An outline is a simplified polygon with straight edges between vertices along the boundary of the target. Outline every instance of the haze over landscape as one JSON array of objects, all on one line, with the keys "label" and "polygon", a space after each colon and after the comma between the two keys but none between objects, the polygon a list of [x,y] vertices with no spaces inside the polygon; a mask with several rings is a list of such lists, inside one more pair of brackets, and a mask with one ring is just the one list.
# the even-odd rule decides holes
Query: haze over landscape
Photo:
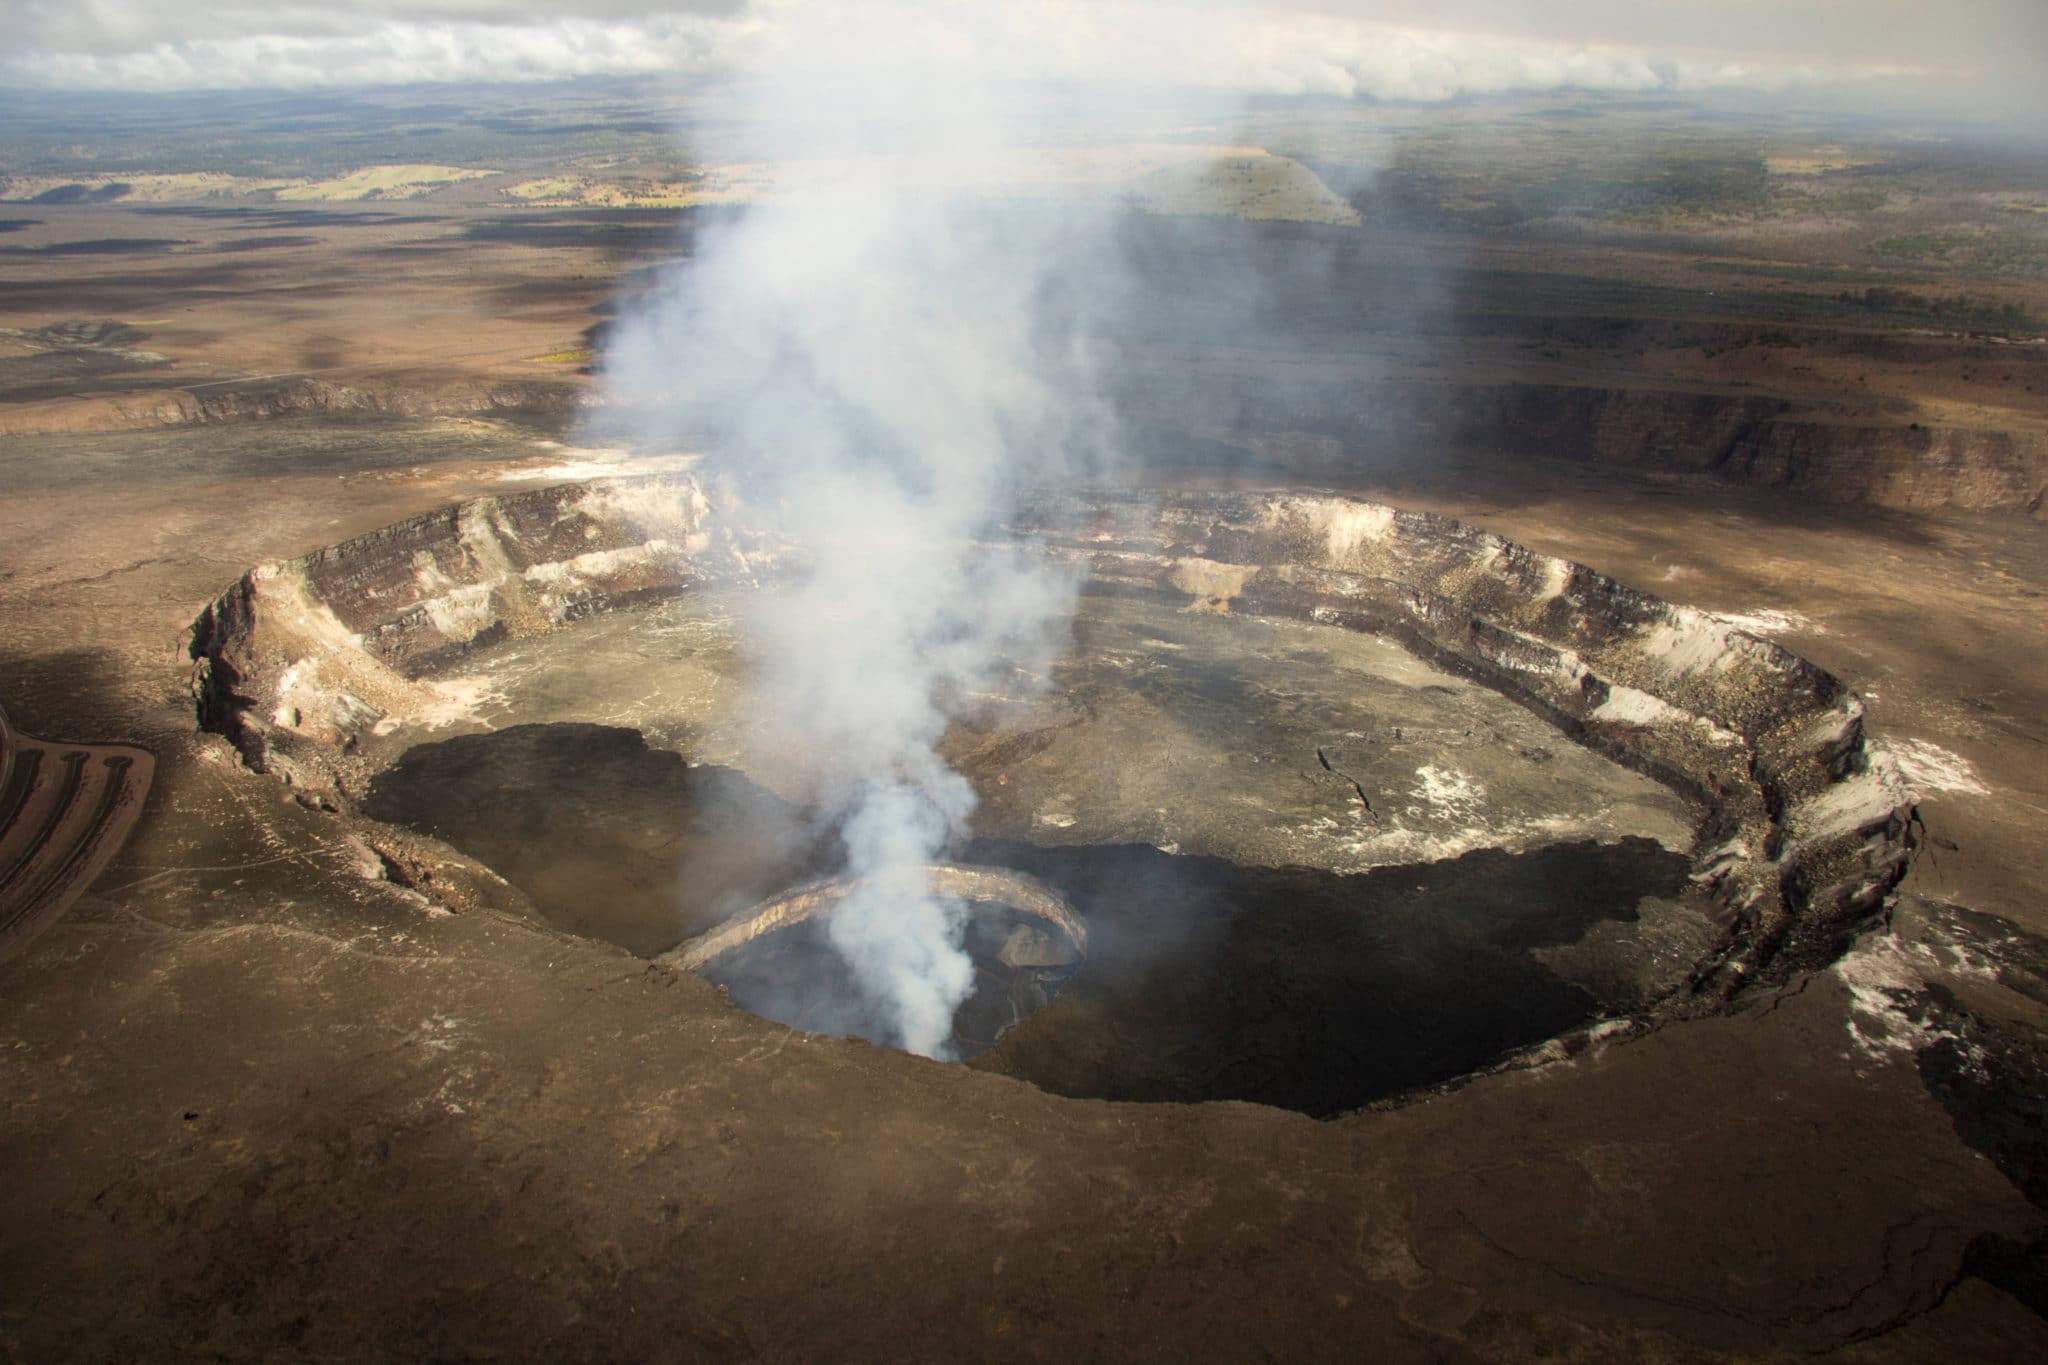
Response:
[{"label": "haze over landscape", "polygon": [[2048,7],[2035,0],[1292,0],[683,0],[0,1],[0,881],[0,1359],[1290,1359],[1897,1362],[2048,1357]]}]

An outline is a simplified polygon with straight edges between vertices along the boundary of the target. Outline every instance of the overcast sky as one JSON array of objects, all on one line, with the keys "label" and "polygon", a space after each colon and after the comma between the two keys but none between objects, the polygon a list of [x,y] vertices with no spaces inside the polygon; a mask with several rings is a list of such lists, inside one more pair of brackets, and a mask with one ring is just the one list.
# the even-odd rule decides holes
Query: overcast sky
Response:
[{"label": "overcast sky", "polygon": [[577,0],[0,0],[0,31],[8,35],[0,76],[8,84],[87,88],[305,87],[457,80],[534,80],[578,75],[726,71],[819,13],[898,33],[905,43],[977,43],[1000,51],[999,69],[1025,77],[1149,79],[1267,92],[1361,94],[1398,99],[1432,99],[1513,89],[1815,88],[1885,104],[1908,89],[1995,111],[2003,101],[2039,114],[2048,77],[2048,0],[1263,0]]}]

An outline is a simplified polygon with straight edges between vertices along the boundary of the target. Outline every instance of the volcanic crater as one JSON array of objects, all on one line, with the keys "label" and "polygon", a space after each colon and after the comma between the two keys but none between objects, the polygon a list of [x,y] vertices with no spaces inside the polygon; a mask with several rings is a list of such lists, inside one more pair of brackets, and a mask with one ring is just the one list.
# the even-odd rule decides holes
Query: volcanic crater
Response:
[{"label": "volcanic crater", "polygon": [[[1130,1101],[1252,1100],[1326,1116],[1444,1085],[1486,1068],[1567,1054],[1592,1036],[1718,1009],[1755,984],[1834,957],[1903,873],[1914,839],[1910,795],[1864,745],[1861,701],[1822,669],[1736,626],[1442,517],[1318,493],[1039,493],[988,539],[987,553],[1043,555],[1082,584],[1070,640],[1050,675],[954,699],[942,753],[976,790],[973,834],[926,876],[958,905],[976,981],[954,1020],[951,1056],[1059,1094]],[[738,1005],[814,1033],[860,1033],[859,987],[820,930],[836,902],[836,834],[806,811],[807,760],[743,703],[750,681],[739,621],[749,601],[804,572],[803,548],[736,536],[696,481],[673,476],[564,485],[445,507],[295,560],[256,567],[200,614],[190,639],[199,722],[342,825],[370,869],[442,907],[525,915],[716,983]]]}]

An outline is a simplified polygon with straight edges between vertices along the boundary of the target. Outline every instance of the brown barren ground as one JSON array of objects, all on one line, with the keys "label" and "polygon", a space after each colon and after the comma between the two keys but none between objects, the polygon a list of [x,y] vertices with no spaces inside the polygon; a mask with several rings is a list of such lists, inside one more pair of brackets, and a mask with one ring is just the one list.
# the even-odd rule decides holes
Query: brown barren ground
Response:
[{"label": "brown barren ground", "polygon": [[[249,566],[332,544],[564,458],[553,437],[585,389],[580,358],[627,262],[671,249],[664,218],[533,217],[405,203],[389,218],[264,221],[52,207],[6,246],[165,238],[179,244],[0,257],[0,325],[28,334],[68,319],[119,319],[167,364],[89,353],[71,372],[16,339],[0,352],[0,675],[13,721],[37,736],[143,743],[159,754],[158,782],[134,842],[70,915],[0,971],[0,1353],[46,1359],[870,1359],[1993,1360],[2048,1355],[2040,1289],[2048,850],[2048,528],[2024,514],[1878,511],[1672,471],[1464,450],[1376,468],[1338,437],[1281,425],[1243,440],[1355,462],[1342,469],[1169,470],[1160,477],[1322,481],[1452,513],[1687,604],[1783,617],[1772,633],[1871,695],[1872,733],[1962,759],[1972,780],[1927,787],[1933,845],[1889,919],[1844,961],[1710,1018],[1326,1123],[1255,1105],[1125,1105],[1061,1100],[1009,1079],[782,1028],[733,1010],[707,983],[488,911],[452,916],[386,879],[340,825],[194,728],[183,632],[201,607]],[[1835,323],[1790,348],[1757,339],[1775,327],[1689,287],[1673,309],[1628,318],[1675,337],[1667,348],[1608,346],[1551,308],[1445,346],[1388,333],[1372,366],[1324,358],[1332,375],[1663,387],[1778,393],[1847,425],[1942,420],[2037,433],[2048,391],[2036,350],[1951,339],[1933,361]],[[1476,244],[1463,265],[1640,286],[1685,275],[1680,254]],[[1265,362],[1207,353],[1201,363],[1258,377]],[[1420,240],[1374,246],[1396,265]]]}]

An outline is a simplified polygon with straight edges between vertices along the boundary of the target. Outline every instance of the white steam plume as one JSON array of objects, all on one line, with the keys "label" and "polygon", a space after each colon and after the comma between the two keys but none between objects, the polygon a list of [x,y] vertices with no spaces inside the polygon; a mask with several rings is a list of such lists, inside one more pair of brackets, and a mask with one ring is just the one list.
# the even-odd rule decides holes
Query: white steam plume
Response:
[{"label": "white steam plume", "polygon": [[618,328],[604,364],[614,404],[652,421],[654,436],[684,431],[707,438],[729,518],[800,548],[795,584],[762,595],[742,623],[753,675],[753,730],[774,736],[777,760],[804,772],[820,815],[838,829],[849,874],[872,879],[828,921],[832,941],[868,999],[861,1031],[881,1042],[939,1056],[972,980],[956,907],[933,900],[915,871],[965,832],[975,794],[937,753],[948,719],[1020,668],[1043,675],[1071,614],[1073,580],[1024,547],[994,554],[976,542],[1001,526],[1018,489],[1101,461],[1109,427],[1090,385],[1089,318],[1116,300],[1120,275],[1105,224],[1072,205],[1001,203],[953,188],[977,180],[961,171],[1032,135],[1028,103],[994,97],[981,72],[994,55],[972,43],[909,43],[886,19],[928,9],[909,5],[811,29],[762,58],[738,93],[746,119],[767,126],[796,167],[776,197],[700,238],[694,256]]}]

